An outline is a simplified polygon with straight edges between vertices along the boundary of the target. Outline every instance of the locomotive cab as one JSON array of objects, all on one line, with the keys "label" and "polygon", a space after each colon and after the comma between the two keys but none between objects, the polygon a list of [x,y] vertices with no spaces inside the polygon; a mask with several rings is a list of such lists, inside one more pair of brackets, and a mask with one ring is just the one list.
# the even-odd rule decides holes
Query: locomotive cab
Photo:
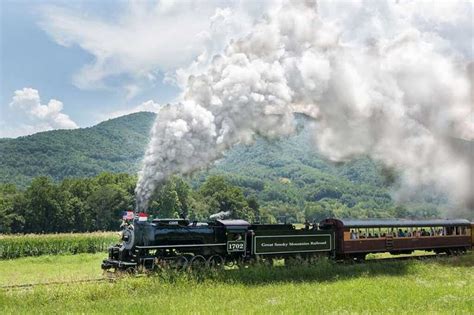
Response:
[{"label": "locomotive cab", "polygon": [[216,222],[224,227],[225,231],[226,243],[226,250],[229,255],[234,256],[245,256],[250,250],[250,242],[249,229],[250,225],[247,221],[241,220],[217,220]]}]

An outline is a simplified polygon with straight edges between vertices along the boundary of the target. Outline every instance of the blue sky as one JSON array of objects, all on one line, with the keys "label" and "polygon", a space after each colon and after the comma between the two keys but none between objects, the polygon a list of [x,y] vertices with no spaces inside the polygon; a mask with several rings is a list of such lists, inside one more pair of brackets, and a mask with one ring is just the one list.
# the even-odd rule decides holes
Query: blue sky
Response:
[{"label": "blue sky", "polygon": [[1,53],[1,62],[2,66],[1,73],[1,98],[0,98],[2,113],[8,115],[9,107],[14,91],[26,87],[30,87],[39,90],[43,99],[57,98],[67,104],[64,112],[75,117],[80,124],[88,124],[91,120],[85,114],[88,109],[99,105],[107,107],[118,101],[118,97],[108,91],[83,91],[71,84],[71,76],[83,63],[87,62],[92,58],[87,53],[77,47],[65,48],[54,42],[38,25],[38,7],[34,3],[18,2],[2,2]]},{"label": "blue sky", "polygon": [[[70,10],[61,13],[65,15],[75,13],[85,16],[92,15],[103,20],[113,20],[115,14],[120,14],[128,4],[124,2],[108,1],[93,1],[68,3],[59,1],[54,2],[22,1],[1,1],[1,21],[0,120],[0,137],[13,137],[44,130],[55,129],[62,126],[49,122],[45,124],[39,117],[28,115],[24,111],[11,105],[15,92],[27,88],[35,89],[42,105],[46,104],[52,99],[59,100],[63,105],[61,113],[67,115],[77,126],[85,127],[121,113],[126,113],[146,101],[151,100],[160,104],[172,101],[179,93],[180,89],[174,84],[163,82],[164,71],[154,71],[155,80],[151,83],[143,83],[141,78],[130,79],[130,73],[124,72],[109,76],[105,76],[101,82],[93,82],[93,86],[82,86],[74,80],[84,66],[93,63],[97,56],[83,48],[76,42],[64,46],[49,32],[44,28],[51,23],[48,10],[60,8]],[[137,82],[140,89],[139,93],[130,93],[126,86]]]},{"label": "blue sky", "polygon": [[[229,41],[251,32],[253,26],[262,16],[277,7],[280,0],[233,0],[175,1],[171,0],[143,1],[80,0],[66,1],[0,0],[0,137],[15,137],[53,129],[87,127],[109,118],[141,110],[157,110],[161,105],[180,100],[188,75],[200,73],[209,63],[213,55],[220,52]],[[472,60],[472,7],[461,1],[458,6],[441,5],[445,2],[424,3],[400,0],[403,18],[411,20],[421,30],[434,30],[461,54]],[[371,18],[360,18],[377,11],[390,17],[383,1],[366,0],[362,3],[342,1],[320,2],[319,9],[322,15],[341,24],[349,31],[340,35],[349,39],[367,33],[366,26],[372,29]],[[464,14],[466,7],[471,9],[468,14]]]},{"label": "blue sky", "polygon": [[197,59],[206,60],[221,49],[230,38],[248,30],[255,19],[276,2],[267,0],[256,2],[248,0],[211,0],[198,2],[165,0],[157,1],[78,1],[19,1],[1,0],[0,5],[1,30],[0,83],[0,137],[15,137],[53,129],[87,127],[106,119],[141,110],[157,110],[161,105],[178,100],[187,76],[199,70]]}]

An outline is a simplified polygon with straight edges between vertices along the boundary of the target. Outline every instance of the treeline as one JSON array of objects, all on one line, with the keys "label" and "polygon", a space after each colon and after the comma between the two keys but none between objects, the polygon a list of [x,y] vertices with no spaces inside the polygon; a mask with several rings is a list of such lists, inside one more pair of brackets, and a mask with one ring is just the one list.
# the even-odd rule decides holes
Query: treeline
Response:
[{"label": "treeline", "polygon": [[[36,177],[25,190],[20,190],[11,184],[0,185],[0,233],[44,233],[102,231],[118,229],[122,215],[125,210],[133,210],[135,203],[134,192],[136,177],[126,174],[101,173],[98,177],[90,178],[66,179],[57,184],[47,177]],[[231,211],[232,216],[254,221],[258,215],[258,203],[254,197],[245,197],[241,188],[229,184],[223,177],[215,176],[208,178],[198,190],[193,190],[182,178],[174,177],[158,190],[152,200],[149,210],[150,214],[157,217],[177,217],[184,216],[194,220],[202,220],[208,218],[210,214],[222,211]]]},{"label": "treeline", "polygon": [[[354,185],[324,181],[302,185],[283,178],[277,182],[256,180],[248,177],[228,175],[212,175],[204,178],[187,181],[180,177],[173,177],[162,186],[152,198],[148,212],[155,217],[184,217],[194,220],[207,220],[211,214],[229,210],[231,217],[264,223],[318,221],[328,217],[377,218],[398,217],[435,217],[439,215],[437,208],[430,205],[422,205],[408,209],[394,204],[386,191],[365,185],[361,185],[356,189]],[[118,230],[123,211],[135,209],[134,189],[137,177],[126,174],[103,173],[95,177],[66,179],[57,183],[47,177],[36,177],[24,191],[11,184],[0,184],[0,233],[47,233],[100,231]]]}]

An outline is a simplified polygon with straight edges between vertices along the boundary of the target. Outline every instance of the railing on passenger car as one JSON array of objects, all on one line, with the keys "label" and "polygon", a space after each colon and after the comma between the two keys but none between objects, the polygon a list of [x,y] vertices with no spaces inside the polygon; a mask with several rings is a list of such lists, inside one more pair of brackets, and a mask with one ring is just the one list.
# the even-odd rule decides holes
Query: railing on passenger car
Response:
[{"label": "railing on passenger car", "polygon": [[372,228],[352,229],[344,231],[344,241],[372,240],[377,239],[384,239],[388,238],[395,239],[402,239],[433,238],[457,237],[462,236],[471,236],[472,230],[464,226],[459,226],[457,227],[409,227],[403,231],[404,230],[389,227],[385,228]]}]

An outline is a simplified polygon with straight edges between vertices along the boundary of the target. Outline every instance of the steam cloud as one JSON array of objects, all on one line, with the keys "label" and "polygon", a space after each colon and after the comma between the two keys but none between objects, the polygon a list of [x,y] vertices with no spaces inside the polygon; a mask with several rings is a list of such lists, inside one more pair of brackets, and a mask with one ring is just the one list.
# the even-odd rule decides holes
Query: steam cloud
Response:
[{"label": "steam cloud", "polygon": [[436,34],[416,27],[405,17],[400,15],[395,3],[381,6],[388,16],[379,19],[388,19],[393,31],[384,31],[386,25],[370,28],[378,23],[373,20],[365,35],[346,39],[348,25],[326,21],[318,14],[317,4],[312,1],[286,3],[271,12],[255,25],[251,33],[230,43],[222,54],[214,56],[201,73],[190,76],[181,103],[163,107],[158,114],[136,188],[137,201],[139,209],[146,209],[152,193],[168,176],[177,173],[185,174],[204,167],[221,156],[224,151],[235,144],[252,142],[256,136],[277,137],[292,134],[295,129],[294,113],[302,112],[316,120],[314,138],[318,149],[330,159],[339,161],[364,153],[404,172],[401,194],[430,184],[448,193],[462,206],[471,198],[470,159],[452,148],[454,137],[470,141],[474,140],[474,126],[472,114],[472,66],[451,47],[450,43]]}]

